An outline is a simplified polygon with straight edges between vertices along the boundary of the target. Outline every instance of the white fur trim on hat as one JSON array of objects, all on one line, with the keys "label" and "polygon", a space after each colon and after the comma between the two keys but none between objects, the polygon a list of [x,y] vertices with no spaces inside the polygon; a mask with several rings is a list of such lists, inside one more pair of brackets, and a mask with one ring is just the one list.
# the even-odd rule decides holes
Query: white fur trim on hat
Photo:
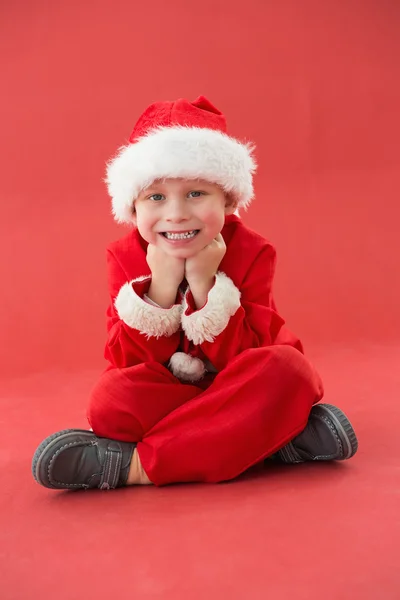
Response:
[{"label": "white fur trim on hat", "polygon": [[201,380],[204,376],[206,369],[203,361],[197,357],[193,357],[183,352],[176,352],[171,357],[169,364],[171,372],[179,379],[183,381],[190,381],[192,382]]},{"label": "white fur trim on hat", "polygon": [[216,273],[216,280],[215,284],[208,294],[208,300],[205,306],[201,309],[189,315],[184,314],[188,307],[186,297],[186,293],[183,302],[183,311],[181,319],[182,326],[188,339],[197,345],[203,343],[204,341],[213,342],[215,337],[219,335],[226,327],[230,319],[236,312],[240,306],[240,292],[231,279],[221,272]]},{"label": "white fur trim on hat", "polygon": [[246,208],[253,197],[252,176],[256,169],[256,163],[252,155],[253,145],[249,143],[242,143],[222,132],[205,128],[177,126],[173,127],[161,127],[150,132],[136,141],[120,148],[116,156],[107,163],[107,176],[105,180],[112,200],[112,212],[118,222],[132,223],[132,206],[139,193],[157,179],[170,178],[203,179],[219,185],[228,193],[233,193],[239,204],[239,208]]},{"label": "white fur trim on hat", "polygon": [[138,330],[148,338],[153,337],[158,338],[162,336],[169,337],[179,329],[182,310],[181,305],[175,305],[168,309],[161,308],[148,303],[137,295],[131,285],[136,282],[143,281],[143,278],[138,278],[123,285],[119,291],[114,303],[116,309],[119,317],[129,326]]}]

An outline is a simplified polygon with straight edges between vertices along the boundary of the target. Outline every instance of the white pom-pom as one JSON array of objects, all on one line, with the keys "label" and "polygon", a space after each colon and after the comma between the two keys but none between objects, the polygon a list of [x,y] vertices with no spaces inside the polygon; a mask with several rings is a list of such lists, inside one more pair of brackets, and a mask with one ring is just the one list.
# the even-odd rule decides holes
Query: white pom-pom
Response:
[{"label": "white pom-pom", "polygon": [[201,359],[191,356],[183,352],[176,352],[171,357],[169,365],[171,371],[179,380],[193,382],[201,380],[204,376],[206,370],[204,363]]}]

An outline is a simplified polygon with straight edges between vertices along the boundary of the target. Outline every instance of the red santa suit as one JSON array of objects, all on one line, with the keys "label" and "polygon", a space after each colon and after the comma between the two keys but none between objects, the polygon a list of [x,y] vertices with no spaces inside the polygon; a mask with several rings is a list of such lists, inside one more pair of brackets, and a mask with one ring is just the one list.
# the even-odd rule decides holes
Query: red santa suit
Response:
[{"label": "red santa suit", "polygon": [[107,316],[108,337],[104,354],[110,364],[91,393],[88,416],[93,431],[100,437],[136,442],[142,466],[151,481],[156,485],[188,481],[216,482],[232,479],[253,465],[276,452],[305,428],[312,405],[323,397],[321,379],[304,356],[301,342],[285,327],[283,318],[278,314],[272,293],[276,255],[273,246],[261,236],[246,227],[237,215],[226,217],[222,234],[227,248],[205,305],[197,310],[189,288],[183,284],[172,307],[164,310],[145,297],[151,282],[151,273],[146,261],[147,244],[136,229],[107,248],[110,301]]}]

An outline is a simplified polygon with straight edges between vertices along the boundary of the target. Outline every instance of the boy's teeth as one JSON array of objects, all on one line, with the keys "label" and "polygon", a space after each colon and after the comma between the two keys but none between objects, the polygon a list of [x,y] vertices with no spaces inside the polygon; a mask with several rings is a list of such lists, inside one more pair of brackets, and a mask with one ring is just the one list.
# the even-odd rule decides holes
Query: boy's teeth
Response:
[{"label": "boy's teeth", "polygon": [[164,235],[166,238],[175,240],[180,239],[187,239],[191,238],[195,236],[197,232],[197,230],[192,230],[192,231],[180,234],[176,233],[173,233],[165,232]]}]

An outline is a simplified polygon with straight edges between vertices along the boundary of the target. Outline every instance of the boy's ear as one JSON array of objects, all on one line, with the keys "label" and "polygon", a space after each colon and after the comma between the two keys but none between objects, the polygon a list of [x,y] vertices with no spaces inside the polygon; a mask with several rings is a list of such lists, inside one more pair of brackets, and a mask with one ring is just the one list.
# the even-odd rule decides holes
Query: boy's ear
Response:
[{"label": "boy's ear", "polygon": [[131,211],[131,215],[132,221],[134,225],[137,225],[137,214],[135,208],[135,207],[133,204]]},{"label": "boy's ear", "polygon": [[225,211],[225,215],[229,215],[234,214],[237,209],[238,205],[238,201],[233,197],[227,194],[226,198]]}]

